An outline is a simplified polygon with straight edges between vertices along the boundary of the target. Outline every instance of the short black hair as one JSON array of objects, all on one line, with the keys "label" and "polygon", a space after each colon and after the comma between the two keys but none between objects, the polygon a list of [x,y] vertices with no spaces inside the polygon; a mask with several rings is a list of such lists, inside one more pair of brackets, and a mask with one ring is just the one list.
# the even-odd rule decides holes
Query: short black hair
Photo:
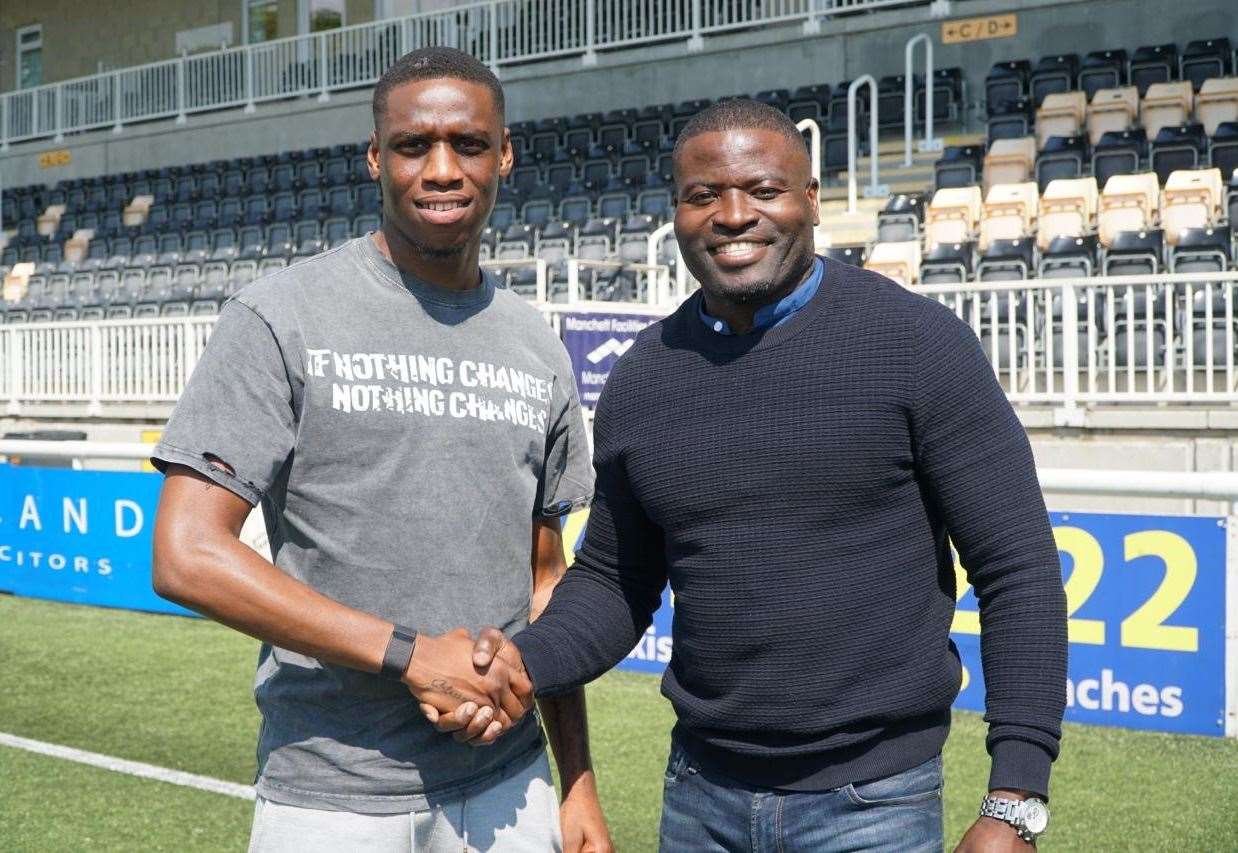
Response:
[{"label": "short black hair", "polygon": [[759,129],[776,131],[788,139],[804,144],[803,136],[788,116],[770,105],[747,98],[733,98],[720,101],[704,109],[689,120],[677,137],[673,151],[673,161],[677,160],[685,143],[692,138],[705,133],[741,129]]},{"label": "short black hair", "polygon": [[490,90],[502,124],[505,111],[505,100],[500,81],[487,66],[468,53],[449,47],[434,46],[420,48],[403,55],[385,71],[373,89],[372,106],[375,127],[379,125],[380,118],[386,110],[388,94],[395,87],[411,81],[448,78],[480,83]]}]

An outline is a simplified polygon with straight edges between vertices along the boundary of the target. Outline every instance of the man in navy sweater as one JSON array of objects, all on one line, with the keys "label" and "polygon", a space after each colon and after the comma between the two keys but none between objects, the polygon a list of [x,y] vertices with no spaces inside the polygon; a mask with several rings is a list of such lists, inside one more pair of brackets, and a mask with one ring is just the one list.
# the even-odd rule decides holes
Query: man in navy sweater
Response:
[{"label": "man in navy sweater", "polygon": [[962,675],[959,656],[948,635],[957,594],[951,540],[979,599],[991,769],[981,815],[959,844],[962,850],[1019,850],[1045,829],[1050,763],[1057,757],[1065,695],[1066,625],[1060,565],[1026,436],[970,329],[943,306],[868,272],[813,256],[818,191],[800,135],[782,113],[752,101],[725,101],[695,116],[675,148],[676,236],[701,290],[663,321],[646,330],[611,372],[594,421],[596,492],[583,547],[542,616],[498,652],[510,665],[524,665],[538,696],[569,690],[615,666],[642,637],[668,580],[675,595],[674,653],[662,685],[678,716],[665,783],[661,841],[663,851],[937,850],[942,848],[941,757]]}]

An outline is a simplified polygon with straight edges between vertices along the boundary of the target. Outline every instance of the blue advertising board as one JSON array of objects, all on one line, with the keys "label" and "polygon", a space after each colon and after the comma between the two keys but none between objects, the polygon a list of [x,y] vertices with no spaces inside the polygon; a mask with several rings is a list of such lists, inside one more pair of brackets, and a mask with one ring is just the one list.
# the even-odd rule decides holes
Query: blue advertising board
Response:
[{"label": "blue advertising board", "polygon": [[[1203,735],[1225,735],[1225,627],[1227,522],[1225,518],[1063,513],[1051,513],[1067,594],[1069,654],[1066,719],[1077,722]],[[983,712],[984,690],[976,599],[960,573],[960,598],[951,632],[964,666],[964,685],[955,706]]]},{"label": "blue advertising board", "polygon": [[640,331],[661,316],[628,314],[564,313],[561,322],[561,337],[570,357],[582,406],[592,409],[596,406],[602,388],[616,360],[629,349]]},{"label": "blue advertising board", "polygon": [[[1059,513],[1050,514],[1060,554],[1069,614],[1069,653],[1066,719],[1075,722],[1223,737],[1225,714],[1225,627],[1227,522],[1225,518]],[[961,569],[957,567],[959,598],[951,635],[964,666],[964,682],[955,707],[983,712],[984,696],[977,603]],[[668,590],[649,630],[619,668],[660,674],[671,657],[671,600]],[[577,548],[583,525],[579,520],[567,530]]]},{"label": "blue advertising board", "polygon": [[163,477],[153,473],[90,471],[0,465],[0,590],[26,596],[93,605],[189,615],[190,612],[158,597],[151,587],[152,534],[156,508]]}]

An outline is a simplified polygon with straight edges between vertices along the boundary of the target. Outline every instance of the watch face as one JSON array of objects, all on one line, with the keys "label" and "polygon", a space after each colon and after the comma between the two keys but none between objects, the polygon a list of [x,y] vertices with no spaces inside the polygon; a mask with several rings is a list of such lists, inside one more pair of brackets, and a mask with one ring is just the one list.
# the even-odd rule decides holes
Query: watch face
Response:
[{"label": "watch face", "polygon": [[1037,834],[1043,833],[1047,827],[1048,819],[1048,810],[1043,802],[1033,799],[1029,799],[1024,802],[1022,821],[1026,829],[1030,832]]}]

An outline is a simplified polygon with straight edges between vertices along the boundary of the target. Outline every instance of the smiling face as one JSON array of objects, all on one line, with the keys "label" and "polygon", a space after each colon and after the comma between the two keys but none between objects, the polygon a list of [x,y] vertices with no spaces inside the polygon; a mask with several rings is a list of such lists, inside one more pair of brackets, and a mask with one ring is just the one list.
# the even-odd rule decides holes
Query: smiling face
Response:
[{"label": "smiling face", "polygon": [[686,264],[708,296],[735,305],[762,305],[797,285],[811,269],[814,251],[813,229],[818,220],[817,183],[811,176],[809,159],[803,145],[777,131],[756,127],[703,132],[684,141],[674,163],[676,188],[675,234]]},{"label": "smiling face", "polygon": [[512,170],[512,153],[509,138],[490,90],[483,84],[450,78],[411,81],[395,87],[387,94],[386,109],[373,134],[368,155],[371,176],[382,185],[384,230],[392,229],[416,253],[429,258],[448,258],[471,250],[475,252],[496,197],[499,181]]}]

